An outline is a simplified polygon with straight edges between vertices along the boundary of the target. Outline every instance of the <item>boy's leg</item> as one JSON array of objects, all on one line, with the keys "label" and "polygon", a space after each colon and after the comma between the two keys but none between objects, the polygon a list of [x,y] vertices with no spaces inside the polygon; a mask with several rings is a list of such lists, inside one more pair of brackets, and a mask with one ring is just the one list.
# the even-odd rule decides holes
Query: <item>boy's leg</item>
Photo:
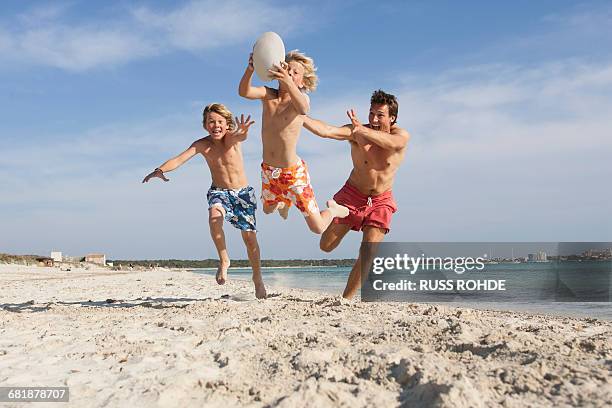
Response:
[{"label": "boy's leg", "polygon": [[226,248],[225,237],[223,229],[223,224],[225,212],[221,207],[215,206],[210,208],[209,213],[209,219],[210,233],[218,253],[219,259],[219,266],[216,275],[216,280],[218,284],[222,285],[226,282],[227,276],[227,271],[230,265],[230,259]]},{"label": "boy's leg", "polygon": [[[361,250],[348,278],[347,283],[343,295],[344,298],[350,299],[361,289],[362,283],[368,276],[363,276],[366,271],[362,271],[362,263],[367,264],[371,263],[375,252],[375,247],[371,247],[366,250]],[[385,229],[370,226],[366,226],[363,228],[362,249],[363,247],[363,243],[380,243],[384,238],[386,233]],[[362,259],[362,256],[367,256],[367,259]]]},{"label": "boy's leg", "polygon": [[252,277],[255,287],[256,298],[261,299],[266,298],[266,292],[261,273],[260,251],[255,231],[240,231],[247,250],[247,254],[250,262],[253,273]]},{"label": "boy's leg", "polygon": [[265,214],[270,214],[276,210],[278,208],[279,204],[280,203],[268,204],[264,201],[263,203],[263,207],[262,209]]},{"label": "boy's leg", "polygon": [[279,215],[284,219],[288,219],[288,214],[290,207],[291,206],[282,201],[271,204],[269,204],[264,201],[263,204],[263,212],[266,214],[270,214],[274,212],[274,211],[278,211]]},{"label": "boy's leg", "polygon": [[283,198],[277,195],[274,191],[278,191],[277,187],[281,187],[277,179],[279,175],[275,173],[282,170],[262,164],[262,170],[261,174],[262,180],[262,192],[261,198],[263,206],[262,210],[266,214],[270,214],[278,210],[281,215],[285,214],[282,218],[286,218],[289,207]]},{"label": "boy's leg", "polygon": [[329,200],[326,202],[328,209],[318,212],[311,212],[307,215],[305,217],[306,222],[311,231],[316,234],[320,234],[327,229],[335,217],[343,218],[349,215],[349,209],[338,204],[333,200]]},{"label": "boy's leg", "polygon": [[327,209],[319,212],[319,210],[314,193],[312,188],[307,166],[305,162],[301,160],[288,189],[291,202],[301,211],[310,230],[316,234],[320,234],[325,231],[336,217],[343,218],[349,215],[349,209],[339,204],[333,200],[326,201]]}]

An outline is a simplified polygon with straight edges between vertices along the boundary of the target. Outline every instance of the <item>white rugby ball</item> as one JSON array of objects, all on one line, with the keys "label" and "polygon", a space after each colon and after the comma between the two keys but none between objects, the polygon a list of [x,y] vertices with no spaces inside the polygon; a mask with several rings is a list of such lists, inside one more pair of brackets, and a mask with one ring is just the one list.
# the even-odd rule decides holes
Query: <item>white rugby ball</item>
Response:
[{"label": "white rugby ball", "polygon": [[285,60],[285,49],[284,44],[280,36],[274,32],[266,32],[259,37],[256,42],[253,49],[253,63],[255,72],[260,79],[265,82],[273,80],[273,78],[267,71],[272,68],[274,64],[279,64]]}]

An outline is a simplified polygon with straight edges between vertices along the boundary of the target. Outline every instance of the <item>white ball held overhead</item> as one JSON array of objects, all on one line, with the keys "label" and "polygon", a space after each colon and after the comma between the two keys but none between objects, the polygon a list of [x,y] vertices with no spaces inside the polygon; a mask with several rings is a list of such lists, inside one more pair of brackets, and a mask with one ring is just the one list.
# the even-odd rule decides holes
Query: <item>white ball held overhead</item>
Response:
[{"label": "white ball held overhead", "polygon": [[268,69],[272,69],[274,64],[278,64],[285,60],[285,49],[284,44],[280,36],[274,32],[266,32],[259,37],[256,42],[253,49],[253,63],[256,74],[261,80],[265,82],[273,80],[273,77],[268,73]]}]

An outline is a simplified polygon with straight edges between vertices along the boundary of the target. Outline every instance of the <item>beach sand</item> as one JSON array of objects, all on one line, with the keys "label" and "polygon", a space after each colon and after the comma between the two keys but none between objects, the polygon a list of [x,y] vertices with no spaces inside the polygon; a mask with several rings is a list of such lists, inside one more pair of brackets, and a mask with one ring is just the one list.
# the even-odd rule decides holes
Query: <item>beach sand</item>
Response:
[{"label": "beach sand", "polygon": [[[396,303],[363,303],[296,289],[268,287],[269,299],[256,301],[250,282],[232,280],[219,287],[211,277],[184,271],[111,271],[102,268],[62,270],[52,268],[0,265],[2,296],[0,300],[0,386],[69,386],[70,403],[51,403],[44,406],[117,407],[251,406],[255,407],[398,406],[482,407],[489,406],[610,406],[612,402],[612,322],[593,319],[577,319],[512,312],[487,311],[422,304]],[[30,406],[26,404],[0,403],[1,406]]]}]

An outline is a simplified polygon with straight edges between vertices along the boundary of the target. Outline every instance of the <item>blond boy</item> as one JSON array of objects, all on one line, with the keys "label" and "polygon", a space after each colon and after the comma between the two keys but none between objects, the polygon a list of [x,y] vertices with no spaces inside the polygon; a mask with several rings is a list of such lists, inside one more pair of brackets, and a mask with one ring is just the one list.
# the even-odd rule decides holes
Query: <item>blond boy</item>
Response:
[{"label": "blond boy", "polygon": [[241,144],[247,137],[249,128],[254,122],[242,115],[240,121],[234,122],[231,112],[222,104],[215,103],[205,107],[203,114],[203,126],[209,135],[194,142],[181,154],[165,162],[144,178],[143,184],[155,177],[168,181],[164,173],[174,170],[199,153],[205,158],[211,174],[212,185],[207,194],[209,209],[209,217],[210,233],[217,250],[220,261],[216,276],[217,283],[221,285],[226,281],[230,260],[226,247],[223,225],[223,218],[240,230],[252,269],[256,298],[266,298],[266,292],[261,273],[260,262],[260,251],[256,236],[256,222],[255,218],[256,200],[253,187],[249,186],[244,169]]},{"label": "blond boy", "polygon": [[320,212],[312,189],[306,163],[296,154],[296,147],[305,116],[309,111],[309,100],[307,92],[315,90],[317,83],[316,70],[312,59],[295,50],[286,55],[285,62],[275,65],[269,72],[279,83],[278,89],[252,86],[251,82],[254,69],[251,53],[248,65],[239,85],[239,95],[248,99],[260,99],[263,105],[262,124],[263,157],[262,170],[262,190],[263,212],[268,214],[277,210],[286,219],[290,205],[294,205],[301,211],[310,230],[317,234],[322,233],[335,217],[342,218],[348,216],[348,209],[331,200],[327,201],[327,209]]}]

